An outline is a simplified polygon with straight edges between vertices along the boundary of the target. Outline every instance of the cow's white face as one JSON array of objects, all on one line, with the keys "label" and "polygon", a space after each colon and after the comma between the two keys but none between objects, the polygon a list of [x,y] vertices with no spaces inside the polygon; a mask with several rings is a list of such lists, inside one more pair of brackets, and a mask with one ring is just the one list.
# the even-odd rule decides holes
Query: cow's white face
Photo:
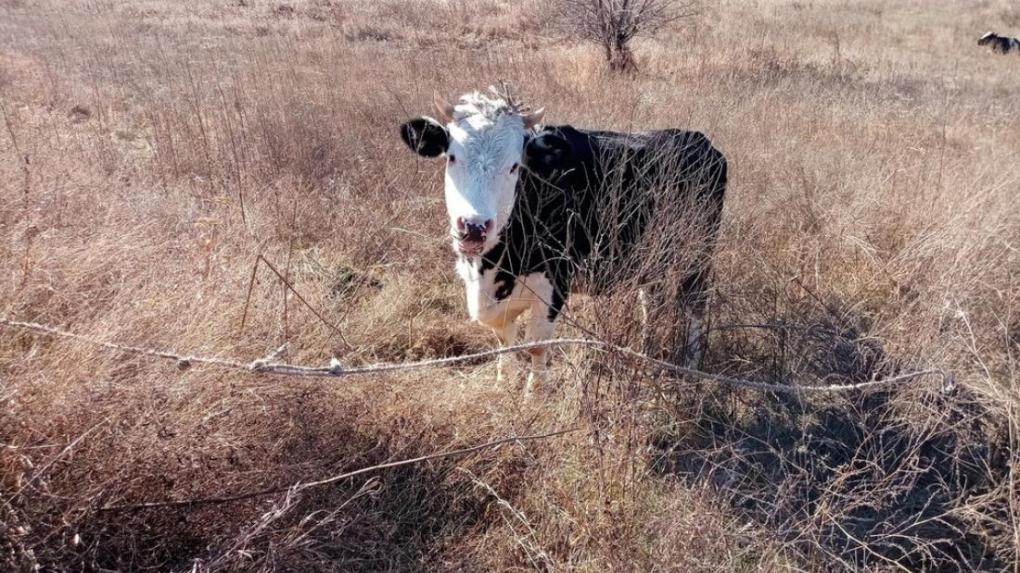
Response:
[{"label": "cow's white face", "polygon": [[449,144],[446,154],[445,195],[451,230],[455,240],[455,248],[469,256],[479,255],[493,246],[500,232],[508,221],[514,202],[525,138],[525,129],[520,115],[503,114],[493,120],[481,115],[471,115],[448,124]]},{"label": "cow's white face", "polygon": [[403,124],[401,134],[407,145],[424,157],[446,157],[445,196],[451,233],[455,250],[466,256],[479,256],[494,246],[513,209],[527,133],[541,119],[541,111],[528,114],[515,113],[503,100],[493,100],[476,93],[463,97],[457,107],[437,98],[436,106],[444,123],[425,116]]}]

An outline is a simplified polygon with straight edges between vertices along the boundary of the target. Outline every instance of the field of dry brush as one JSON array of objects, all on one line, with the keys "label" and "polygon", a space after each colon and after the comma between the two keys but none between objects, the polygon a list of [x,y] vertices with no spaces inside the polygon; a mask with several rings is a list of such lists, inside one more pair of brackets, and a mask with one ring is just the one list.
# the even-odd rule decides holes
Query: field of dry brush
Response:
[{"label": "field of dry brush", "polygon": [[[451,356],[494,347],[487,329],[468,323],[446,233],[440,165],[407,153],[396,132],[400,121],[427,111],[435,88],[450,98],[506,78],[553,123],[623,130],[680,126],[705,132],[730,160],[730,184],[714,270],[706,370],[768,383],[798,386],[859,382],[936,366],[953,373],[953,392],[931,377],[871,390],[820,394],[753,391],[656,373],[618,356],[580,347],[556,350],[551,386],[531,400],[495,380],[495,362],[339,379],[305,379],[174,364],[0,326],[0,571],[651,571],[1020,570],[1020,57],[994,54],[975,45],[984,31],[1020,32],[1020,7],[1010,0],[721,0],[661,36],[636,43],[637,73],[609,73],[598,47],[575,40],[557,25],[547,2],[491,0],[0,0],[0,317],[39,322],[105,341],[248,361],[289,342],[288,361],[358,365]],[[618,292],[601,301],[576,296],[560,333],[634,345],[634,293]],[[146,502],[217,498],[316,480],[373,465],[568,427],[578,432],[384,469],[310,488],[229,502],[131,508]]]}]

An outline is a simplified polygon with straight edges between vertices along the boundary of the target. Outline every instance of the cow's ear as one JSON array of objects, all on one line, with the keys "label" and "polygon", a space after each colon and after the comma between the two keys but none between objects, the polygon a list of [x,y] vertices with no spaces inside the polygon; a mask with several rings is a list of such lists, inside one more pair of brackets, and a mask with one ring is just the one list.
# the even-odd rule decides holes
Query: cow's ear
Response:
[{"label": "cow's ear", "polygon": [[449,135],[444,126],[434,119],[427,117],[419,117],[402,124],[400,128],[400,135],[405,144],[413,151],[425,157],[438,157],[447,151],[449,144]]},{"label": "cow's ear", "polygon": [[524,152],[524,165],[531,171],[543,177],[551,176],[558,170],[568,169],[573,160],[573,150],[567,139],[555,133],[543,133],[531,138],[526,142]]}]

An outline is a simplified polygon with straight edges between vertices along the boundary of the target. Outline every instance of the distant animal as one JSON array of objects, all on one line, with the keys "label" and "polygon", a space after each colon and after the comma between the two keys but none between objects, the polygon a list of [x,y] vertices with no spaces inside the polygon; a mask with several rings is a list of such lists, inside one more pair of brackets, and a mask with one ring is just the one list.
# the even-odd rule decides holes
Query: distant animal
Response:
[{"label": "distant animal", "polygon": [[1013,37],[999,35],[992,32],[986,32],[978,41],[978,45],[983,46],[991,46],[992,50],[1005,54],[1015,50],[1020,54],[1020,40]]},{"label": "distant animal", "polygon": [[[434,101],[438,119],[422,115],[401,125],[400,134],[404,143],[417,154],[430,158],[445,157],[445,198],[457,271],[465,285],[469,318],[491,328],[502,345],[513,345],[517,337],[516,318],[530,309],[524,342],[549,340],[579,273],[595,262],[630,258],[655,209],[667,207],[657,201],[697,203],[710,250],[692,270],[686,271],[675,308],[691,318],[682,357],[691,366],[701,359],[711,243],[720,220],[727,181],[727,162],[702,132],[668,129],[633,134],[581,129],[568,125],[540,125],[545,110],[525,111],[501,97],[472,92],[461,97],[455,106],[436,94]],[[545,379],[548,360],[545,348],[533,348],[525,392]],[[498,362],[498,378],[504,378],[504,361]],[[666,192],[652,193],[653,185],[660,191],[664,181],[668,181]]]}]

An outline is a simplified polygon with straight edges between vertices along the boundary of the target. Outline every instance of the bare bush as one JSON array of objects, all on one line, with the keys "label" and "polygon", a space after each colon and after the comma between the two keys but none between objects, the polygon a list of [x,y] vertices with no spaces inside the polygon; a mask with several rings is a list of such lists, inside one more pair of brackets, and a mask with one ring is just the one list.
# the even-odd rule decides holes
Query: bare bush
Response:
[{"label": "bare bush", "polygon": [[569,31],[579,38],[599,44],[603,51],[607,63],[613,71],[634,71],[637,65],[630,42],[639,37],[649,37],[682,19],[696,14],[696,2],[688,0],[558,0],[557,5],[558,16]]}]

